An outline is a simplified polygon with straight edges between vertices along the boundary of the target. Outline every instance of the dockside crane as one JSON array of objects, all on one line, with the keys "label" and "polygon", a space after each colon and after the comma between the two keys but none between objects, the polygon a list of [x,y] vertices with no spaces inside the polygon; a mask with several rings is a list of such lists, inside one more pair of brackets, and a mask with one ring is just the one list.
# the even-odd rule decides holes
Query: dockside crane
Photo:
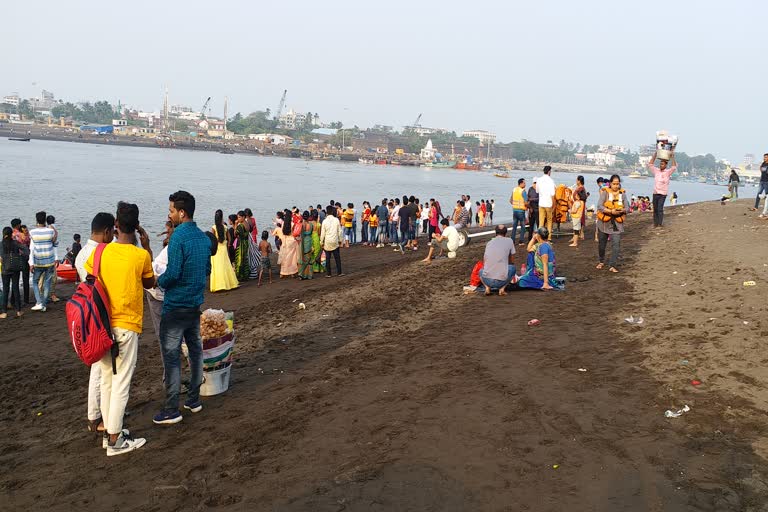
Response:
[{"label": "dockside crane", "polygon": [[202,107],[200,116],[200,120],[205,120],[207,116],[206,115],[206,111],[211,100],[211,97],[208,97]]},{"label": "dockside crane", "polygon": [[416,128],[422,126],[420,125],[420,121],[421,119],[423,114],[421,113],[419,113],[419,114],[414,122],[411,126],[412,128]]},{"label": "dockside crane", "polygon": [[287,92],[287,88],[283,93],[277,109],[273,118],[278,121],[282,113],[285,103]]}]

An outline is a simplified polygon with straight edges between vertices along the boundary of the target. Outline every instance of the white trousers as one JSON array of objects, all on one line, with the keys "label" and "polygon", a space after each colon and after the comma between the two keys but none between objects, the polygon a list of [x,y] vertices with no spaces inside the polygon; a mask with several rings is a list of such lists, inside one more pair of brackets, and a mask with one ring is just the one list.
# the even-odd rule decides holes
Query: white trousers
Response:
[{"label": "white trousers", "polygon": [[98,362],[101,367],[101,409],[105,426],[107,433],[115,435],[121,432],[123,425],[123,418],[129,397],[130,385],[137,361],[139,333],[121,328],[113,328],[112,330],[119,346],[119,355],[116,360],[116,375],[112,371],[112,360],[109,352]]},{"label": "white trousers", "polygon": [[87,414],[88,420],[93,421],[102,418],[100,405],[101,401],[100,393],[101,375],[101,366],[100,361],[91,365],[88,389],[87,410]]}]

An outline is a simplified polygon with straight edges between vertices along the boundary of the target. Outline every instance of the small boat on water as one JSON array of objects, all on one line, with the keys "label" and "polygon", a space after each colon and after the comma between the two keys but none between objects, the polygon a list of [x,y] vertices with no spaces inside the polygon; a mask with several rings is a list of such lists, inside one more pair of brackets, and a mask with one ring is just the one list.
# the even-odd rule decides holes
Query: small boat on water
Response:
[{"label": "small boat on water", "polygon": [[495,175],[493,176],[500,178],[510,178],[510,176],[508,172],[497,172],[493,174]]},{"label": "small boat on water", "polygon": [[434,162],[429,162],[422,164],[424,167],[437,168],[453,168],[457,162],[453,161],[436,161]]},{"label": "small boat on water", "polygon": [[373,159],[363,158],[359,158],[358,161],[359,163],[364,164],[373,164],[374,162],[374,160]]},{"label": "small boat on water", "polygon": [[647,177],[639,172],[640,171],[635,170],[628,175],[629,178],[639,179],[640,178],[644,178]]},{"label": "small boat on water", "polygon": [[459,162],[455,165],[454,169],[471,170],[477,170],[481,169],[479,164],[475,164],[468,162]]},{"label": "small boat on water", "polygon": [[29,142],[30,140],[30,138],[23,138],[13,137],[9,137],[8,140],[13,141],[25,142]]},{"label": "small boat on water", "polygon": [[386,159],[376,159],[374,162],[374,164],[379,165],[385,165],[388,163]]},{"label": "small boat on water", "polygon": [[77,271],[70,263],[66,262],[60,263],[56,269],[57,276],[59,280],[64,281],[69,281],[73,282],[77,280]]}]

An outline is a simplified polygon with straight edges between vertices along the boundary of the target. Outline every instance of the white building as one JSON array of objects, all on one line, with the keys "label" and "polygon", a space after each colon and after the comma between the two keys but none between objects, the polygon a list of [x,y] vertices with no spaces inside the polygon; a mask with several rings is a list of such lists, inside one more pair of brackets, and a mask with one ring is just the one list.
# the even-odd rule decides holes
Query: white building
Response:
[{"label": "white building", "polygon": [[306,122],[306,114],[296,112],[291,108],[287,113],[283,114],[279,117],[279,127],[286,129],[293,130],[303,126]]},{"label": "white building", "polygon": [[20,98],[18,94],[11,94],[13,95],[8,95],[3,97],[2,102],[3,103],[12,105],[16,107],[18,107],[20,102]]},{"label": "white building", "polygon": [[586,157],[587,161],[596,165],[605,166],[613,166],[616,162],[616,155],[608,153],[597,152],[599,153],[588,153]]},{"label": "white building", "polygon": [[486,144],[491,143],[495,143],[496,139],[496,134],[485,130],[470,130],[462,132],[462,137],[468,137],[477,138],[481,143]]},{"label": "white building", "polygon": [[284,135],[276,134],[271,134],[263,133],[261,134],[249,134],[248,137],[250,140],[254,140],[269,143],[275,145],[285,145],[289,144],[293,139]]},{"label": "white building", "polygon": [[443,129],[435,128],[423,127],[420,126],[416,127],[409,127],[409,129],[421,136],[425,136],[435,134],[443,133],[447,133],[447,130]]},{"label": "white building", "polygon": [[436,151],[433,147],[431,139],[429,139],[425,147],[421,150],[420,155],[420,159],[428,161],[433,161],[436,156]]},{"label": "white building", "polygon": [[598,146],[598,152],[603,153],[617,154],[618,153],[629,153],[629,146],[619,145],[610,145],[602,144]]}]

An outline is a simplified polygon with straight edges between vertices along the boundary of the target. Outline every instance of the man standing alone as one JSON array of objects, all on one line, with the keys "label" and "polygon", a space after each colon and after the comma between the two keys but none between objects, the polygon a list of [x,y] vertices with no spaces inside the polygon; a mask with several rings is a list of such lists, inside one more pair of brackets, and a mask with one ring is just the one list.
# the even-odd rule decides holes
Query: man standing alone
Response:
[{"label": "man standing alone", "polygon": [[655,167],[656,154],[655,152],[648,165],[654,177],[653,204],[654,227],[663,227],[663,210],[667,195],[671,176],[677,169],[675,161],[674,153],[672,154],[671,163],[666,160],[660,160],[660,167]]},{"label": "man standing alone", "polygon": [[180,361],[181,343],[183,339],[188,347],[191,375],[187,399],[183,407],[195,414],[203,409],[199,396],[203,368],[202,351],[202,342],[200,334],[200,307],[203,302],[207,278],[211,271],[211,242],[207,235],[199,229],[193,219],[195,208],[195,198],[187,191],[179,191],[169,196],[169,220],[175,227],[167,248],[168,264],[166,271],[158,278],[158,286],[165,290],[162,315],[160,325],[160,339],[165,375],[166,398],[163,410],[154,417],[153,422],[157,424],[174,424],[183,420],[178,408],[181,383],[181,366]]},{"label": "man standing alone", "polygon": [[42,211],[36,213],[37,226],[30,231],[30,250],[29,265],[33,275],[33,289],[37,304],[30,310],[46,312],[46,310],[55,269],[55,255],[54,246],[57,242],[56,231],[46,225],[46,212]]},{"label": "man standing alone", "polygon": [[548,165],[543,168],[543,175],[538,179],[539,209],[539,227],[546,227],[549,233],[549,240],[551,240],[552,231],[554,198],[556,189],[555,184],[551,176],[551,166]]}]

